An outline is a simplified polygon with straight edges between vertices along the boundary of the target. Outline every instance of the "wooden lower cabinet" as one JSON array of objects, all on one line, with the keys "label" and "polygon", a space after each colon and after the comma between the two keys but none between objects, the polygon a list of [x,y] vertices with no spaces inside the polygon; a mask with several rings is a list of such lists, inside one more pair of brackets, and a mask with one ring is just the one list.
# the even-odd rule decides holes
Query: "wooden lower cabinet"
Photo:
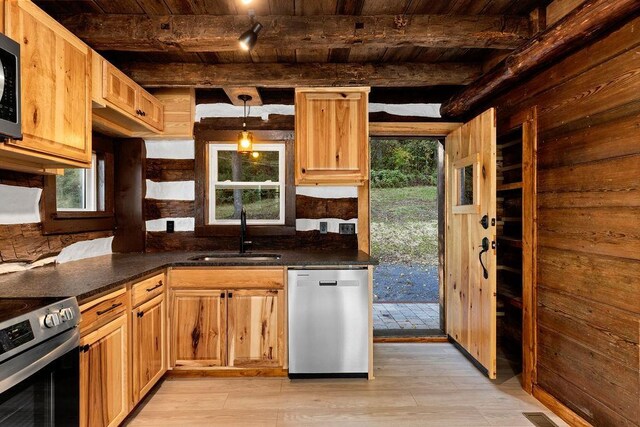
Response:
[{"label": "wooden lower cabinet", "polygon": [[228,292],[228,367],[283,367],[284,351],[284,290],[237,290]]},{"label": "wooden lower cabinet", "polygon": [[164,374],[167,369],[166,340],[166,305],[165,298],[162,294],[132,310],[132,349],[133,353],[132,364],[132,405],[137,404]]},{"label": "wooden lower cabinet", "polygon": [[171,322],[172,328],[171,350],[172,356],[172,366],[176,368],[203,368],[224,366],[226,362],[226,324],[227,320],[225,290],[178,290],[173,292],[173,302]]},{"label": "wooden lower cabinet", "polygon": [[80,425],[84,427],[102,427],[119,425],[127,415],[129,410],[128,397],[129,392],[128,369],[128,340],[127,315],[124,313],[105,325],[81,338],[80,365]]}]

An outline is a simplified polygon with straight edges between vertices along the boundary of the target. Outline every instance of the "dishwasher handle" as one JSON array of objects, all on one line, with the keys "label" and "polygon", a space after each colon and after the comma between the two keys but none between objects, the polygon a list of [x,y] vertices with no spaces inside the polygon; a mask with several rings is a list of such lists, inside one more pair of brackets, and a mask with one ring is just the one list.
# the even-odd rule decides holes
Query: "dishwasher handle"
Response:
[{"label": "dishwasher handle", "polygon": [[338,282],[336,281],[319,281],[319,286],[337,286],[338,284]]}]

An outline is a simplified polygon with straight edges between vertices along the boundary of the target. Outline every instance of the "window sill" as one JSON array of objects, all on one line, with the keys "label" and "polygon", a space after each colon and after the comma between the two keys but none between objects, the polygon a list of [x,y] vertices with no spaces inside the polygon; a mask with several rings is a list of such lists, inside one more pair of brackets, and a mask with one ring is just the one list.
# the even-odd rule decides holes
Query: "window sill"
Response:
[{"label": "window sill", "polygon": [[114,213],[105,211],[58,211],[52,215],[52,219],[59,219],[63,220],[68,219],[101,218],[105,218],[114,217]]},{"label": "window sill", "polygon": [[[250,236],[288,236],[295,235],[296,231],[295,226],[281,225],[247,225],[247,234]],[[195,235],[199,237],[228,236],[240,236],[240,225],[204,225],[204,226],[195,226]]]}]

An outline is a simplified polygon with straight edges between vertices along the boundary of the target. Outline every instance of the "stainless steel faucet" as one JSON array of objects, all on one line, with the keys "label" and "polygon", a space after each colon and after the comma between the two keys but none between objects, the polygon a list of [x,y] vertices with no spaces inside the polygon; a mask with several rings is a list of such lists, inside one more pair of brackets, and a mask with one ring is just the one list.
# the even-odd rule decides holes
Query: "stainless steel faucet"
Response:
[{"label": "stainless steel faucet", "polygon": [[246,246],[250,245],[253,243],[251,241],[247,241],[246,238],[247,231],[246,216],[246,212],[244,208],[242,208],[240,218],[241,223],[240,232],[240,253],[242,254],[246,253]]}]

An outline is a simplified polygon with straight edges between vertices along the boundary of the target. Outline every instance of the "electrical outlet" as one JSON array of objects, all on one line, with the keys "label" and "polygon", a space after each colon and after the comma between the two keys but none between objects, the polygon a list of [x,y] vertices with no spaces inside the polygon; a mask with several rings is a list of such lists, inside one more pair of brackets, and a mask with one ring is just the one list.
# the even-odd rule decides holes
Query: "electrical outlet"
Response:
[{"label": "electrical outlet", "polygon": [[166,232],[169,233],[173,233],[175,230],[175,221],[171,220],[168,220],[166,223]]},{"label": "electrical outlet", "polygon": [[319,224],[319,228],[320,234],[327,234],[328,230],[328,225],[327,221],[321,221]]},{"label": "electrical outlet", "polygon": [[349,223],[340,223],[339,226],[339,234],[355,234],[355,224]]}]

